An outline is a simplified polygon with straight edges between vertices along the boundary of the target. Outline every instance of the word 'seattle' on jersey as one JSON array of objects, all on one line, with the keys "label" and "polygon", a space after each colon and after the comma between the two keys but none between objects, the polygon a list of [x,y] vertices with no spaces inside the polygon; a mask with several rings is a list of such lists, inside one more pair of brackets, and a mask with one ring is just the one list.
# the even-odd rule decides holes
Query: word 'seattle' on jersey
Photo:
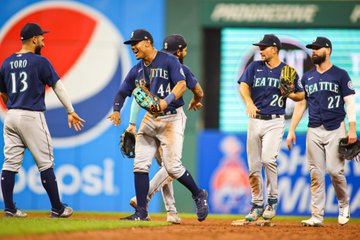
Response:
[{"label": "word 'seattle' on jersey", "polygon": [[318,127],[322,125],[328,130],[334,130],[340,127],[341,122],[344,120],[346,114],[344,108],[344,97],[355,93],[350,77],[346,71],[333,65],[330,69],[323,73],[319,73],[315,68],[305,73],[301,80],[301,84],[304,86],[305,92],[305,97],[308,103],[309,113],[309,127]]},{"label": "word 'seattle' on jersey", "polygon": [[0,91],[8,94],[9,98],[7,104],[7,109],[21,109],[35,111],[44,111],[46,110],[44,98],[45,96],[45,89],[46,85],[53,86],[60,78],[47,58],[31,52],[26,53],[13,54],[4,60],[0,73]]},{"label": "word 'seattle' on jersey", "polygon": [[[131,96],[132,92],[137,86],[141,85],[147,87],[152,94],[157,96],[162,99],[169,95],[174,87],[178,82],[182,80],[186,80],[186,75],[179,61],[175,56],[162,52],[158,51],[155,57],[151,63],[147,67],[143,61],[139,61],[128,73],[120,87],[118,94],[120,94],[123,96]],[[173,110],[184,105],[184,101],[182,97],[172,102],[164,111],[168,111]],[[197,80],[194,77],[191,81]],[[191,83],[189,84],[195,86],[196,84]],[[188,76],[193,76],[192,74]]]},{"label": "word 'seattle' on jersey", "polygon": [[[246,83],[251,89],[251,97],[256,107],[260,110],[260,114],[278,114],[282,115],[285,114],[286,100],[282,95],[280,91],[280,76],[282,68],[287,64],[281,62],[280,65],[272,69],[266,66],[265,62],[261,61],[253,61],[245,70],[238,81],[239,85],[242,82]],[[295,85],[296,92],[303,92],[303,89],[299,81],[298,75],[296,75]]]}]

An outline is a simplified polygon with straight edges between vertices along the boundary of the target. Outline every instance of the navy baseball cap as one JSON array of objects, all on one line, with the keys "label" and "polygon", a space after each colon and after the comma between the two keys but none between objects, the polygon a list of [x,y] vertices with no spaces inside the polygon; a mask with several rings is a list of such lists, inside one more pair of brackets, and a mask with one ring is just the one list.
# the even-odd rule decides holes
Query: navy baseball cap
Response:
[{"label": "navy baseball cap", "polygon": [[36,23],[27,23],[22,29],[20,35],[21,40],[25,40],[31,38],[35,36],[42,35],[49,32],[50,31],[45,31],[41,29],[41,27]]},{"label": "navy baseball cap", "polygon": [[281,43],[279,39],[276,35],[272,34],[265,34],[262,39],[258,43],[254,43],[253,45],[258,46],[273,46],[278,48],[279,50],[282,46]]},{"label": "navy baseball cap", "polygon": [[151,43],[153,43],[153,38],[152,36],[147,30],[143,29],[137,29],[131,33],[131,35],[130,39],[124,42],[124,44],[130,44],[144,40],[150,40]]},{"label": "navy baseball cap", "polygon": [[307,43],[306,48],[312,49],[314,47],[322,48],[323,47],[332,49],[332,44],[330,40],[328,38],[324,37],[315,37],[317,38],[313,40],[312,44],[308,44]]},{"label": "navy baseball cap", "polygon": [[178,50],[180,50],[186,47],[187,45],[186,41],[183,36],[182,36],[178,34],[174,34],[166,37],[163,42],[163,47],[161,51],[173,54]]}]

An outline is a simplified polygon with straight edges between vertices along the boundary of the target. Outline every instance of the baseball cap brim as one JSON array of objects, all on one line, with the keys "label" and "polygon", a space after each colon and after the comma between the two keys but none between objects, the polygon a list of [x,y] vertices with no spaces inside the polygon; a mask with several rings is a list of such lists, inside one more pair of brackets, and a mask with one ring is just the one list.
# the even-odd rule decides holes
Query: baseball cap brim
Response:
[{"label": "baseball cap brim", "polygon": [[263,43],[256,43],[252,45],[256,46],[272,46],[274,45]]},{"label": "baseball cap brim", "polygon": [[178,50],[167,50],[163,48],[162,50],[161,48],[161,51],[166,53],[173,54]]},{"label": "baseball cap brim", "polygon": [[128,40],[123,43],[126,44],[130,44],[142,41],[143,40],[145,39],[130,39],[132,40]]},{"label": "baseball cap brim", "polygon": [[321,47],[330,48],[322,45],[314,44],[308,44],[307,43],[306,48],[311,49],[314,47],[316,47],[323,48]]}]

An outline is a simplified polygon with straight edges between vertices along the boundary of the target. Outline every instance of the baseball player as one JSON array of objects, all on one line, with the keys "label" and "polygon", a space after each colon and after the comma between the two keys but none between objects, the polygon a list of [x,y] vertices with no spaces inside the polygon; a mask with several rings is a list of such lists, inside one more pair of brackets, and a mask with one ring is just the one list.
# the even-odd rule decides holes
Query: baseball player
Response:
[{"label": "baseball player", "polygon": [[[240,85],[240,93],[246,105],[246,113],[250,117],[248,125],[247,140],[247,150],[249,170],[249,179],[251,187],[252,199],[252,208],[250,212],[245,218],[246,221],[256,221],[261,216],[266,220],[270,220],[275,216],[278,203],[278,191],[277,187],[278,177],[276,160],[284,132],[285,122],[284,118],[286,97],[282,96],[279,87],[279,82],[281,70],[286,64],[280,61],[278,53],[281,47],[281,43],[278,37],[272,34],[266,34],[261,41],[252,45],[258,46],[260,50],[261,60],[252,62],[244,72],[238,81]],[[286,96],[297,102],[305,97],[302,88],[296,83],[296,91]],[[262,167],[263,165],[266,177],[267,197],[267,204],[264,210],[263,190]],[[298,75],[295,80],[298,81]]]},{"label": "baseball player", "polygon": [[159,115],[153,115],[149,112],[146,113],[138,132],[136,140],[134,165],[135,185],[137,204],[138,205],[134,214],[122,219],[125,220],[148,220],[148,212],[146,208],[147,196],[149,189],[149,178],[148,174],[151,163],[159,145],[163,151],[162,158],[164,166],[170,176],[177,180],[191,191],[194,200],[196,204],[196,211],[199,221],[205,220],[208,214],[208,195],[207,191],[198,187],[191,175],[182,164],[181,159],[186,117],[182,107],[184,103],[182,96],[186,89],[186,84],[184,72],[179,61],[175,56],[162,52],[157,51],[153,45],[153,39],[150,33],[143,29],[138,29],[133,32],[130,39],[123,44],[131,44],[131,48],[137,59],[141,59],[130,71],[122,83],[118,92],[114,100],[114,111],[108,118],[116,125],[120,125],[120,112],[126,97],[131,96],[133,90],[140,85],[146,86],[152,94],[157,96],[160,100],[160,108],[163,113]]},{"label": "baseball player", "polygon": [[346,136],[346,128],[344,120],[345,116],[344,104],[346,104],[346,112],[349,121],[348,142],[353,143],[357,140],[356,129],[355,92],[350,78],[346,71],[337,67],[331,63],[330,58],[332,50],[332,44],[330,40],[324,37],[318,37],[310,44],[305,47],[312,49],[312,60],[316,67],[305,73],[301,79],[301,83],[304,87],[306,95],[304,100],[296,104],[287,138],[287,144],[289,149],[291,149],[291,142],[296,143],[295,129],[308,106],[309,110],[309,120],[306,141],[306,154],[308,163],[310,168],[311,188],[311,207],[312,215],[310,219],[301,221],[304,226],[319,226],[323,225],[324,218],[325,198],[325,168],[328,172],[333,184],[338,201],[339,209],[338,223],[342,225],[347,223],[350,218],[349,196],[347,192],[347,186],[346,179],[344,175],[344,159],[339,159],[338,150],[339,139]]},{"label": "baseball player", "polygon": [[68,125],[78,131],[82,128],[85,121],[76,114],[66,90],[48,59],[40,55],[41,49],[45,46],[43,34],[49,31],[43,31],[39,25],[35,23],[27,23],[22,29],[20,35],[22,43],[22,47],[20,51],[11,55],[3,62],[0,73],[0,90],[1,96],[8,109],[4,123],[4,152],[5,158],[2,170],[1,185],[5,206],[5,217],[25,217],[28,215],[22,211],[17,209],[13,201],[13,192],[15,181],[15,175],[19,170],[22,164],[25,149],[28,148],[34,158],[41,176],[41,182],[49,197],[52,206],[51,217],[62,218],[70,217],[73,212],[72,208],[63,204],[60,200],[56,178],[54,174],[54,158],[50,135],[44,115],[45,107],[44,97],[46,85],[51,86],[68,113]]},{"label": "baseball player", "polygon": [[[192,91],[194,95],[188,107],[188,110],[192,109],[197,110],[202,108],[202,103],[200,102],[203,97],[203,91],[200,85],[197,81],[195,77],[187,66],[182,63],[187,53],[187,44],[183,36],[176,34],[167,36],[164,40],[162,51],[176,56],[182,64],[183,69],[186,77],[186,86]],[[154,194],[161,189],[163,199],[167,213],[167,221],[172,223],[179,224],[181,223],[181,219],[178,215],[176,207],[172,182],[173,178],[169,176],[166,170],[162,165],[161,148],[158,148],[155,158],[160,167],[159,171],[154,176],[150,182],[149,192],[147,196],[147,201],[150,201]],[[140,107],[136,102],[134,98],[131,105],[130,120],[127,130],[136,134],[136,120]],[[137,206],[136,197],[133,197],[130,201],[130,205],[136,208]]]}]

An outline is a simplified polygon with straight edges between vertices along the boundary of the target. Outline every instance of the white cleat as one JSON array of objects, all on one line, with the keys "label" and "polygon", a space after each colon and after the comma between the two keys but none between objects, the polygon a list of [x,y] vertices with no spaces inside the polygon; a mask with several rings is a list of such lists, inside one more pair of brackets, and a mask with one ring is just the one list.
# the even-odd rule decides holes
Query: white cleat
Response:
[{"label": "white cleat", "polygon": [[54,209],[52,209],[50,216],[52,218],[69,218],[73,213],[73,209],[71,207],[65,206],[64,205],[64,210],[61,212],[59,212]]},{"label": "white cleat", "polygon": [[7,217],[23,218],[26,218],[27,216],[28,215],[24,212],[18,209],[17,208],[15,213],[10,212],[12,211],[7,211],[5,210],[4,216]]},{"label": "white cleat", "polygon": [[277,201],[278,202],[276,198],[272,198],[268,200],[268,203],[265,208],[263,213],[262,214],[263,219],[268,220],[270,220],[276,216],[276,212],[278,205]]},{"label": "white cleat", "polygon": [[261,216],[262,218],[262,215],[264,211],[263,207],[261,206],[259,206],[255,204],[253,204],[252,208],[249,214],[246,215],[245,218],[246,221],[257,221]]},{"label": "white cleat", "polygon": [[302,225],[304,226],[315,227],[319,227],[323,226],[323,217],[321,216],[317,216],[313,215],[310,219],[304,220],[301,221]]},{"label": "white cleat", "polygon": [[349,222],[350,218],[350,206],[348,205],[344,207],[340,207],[339,210],[338,222],[340,225],[344,225]]},{"label": "white cleat", "polygon": [[169,211],[171,212],[167,212],[167,222],[170,222],[175,224],[179,224],[181,223],[181,219],[176,212],[175,212]]}]

